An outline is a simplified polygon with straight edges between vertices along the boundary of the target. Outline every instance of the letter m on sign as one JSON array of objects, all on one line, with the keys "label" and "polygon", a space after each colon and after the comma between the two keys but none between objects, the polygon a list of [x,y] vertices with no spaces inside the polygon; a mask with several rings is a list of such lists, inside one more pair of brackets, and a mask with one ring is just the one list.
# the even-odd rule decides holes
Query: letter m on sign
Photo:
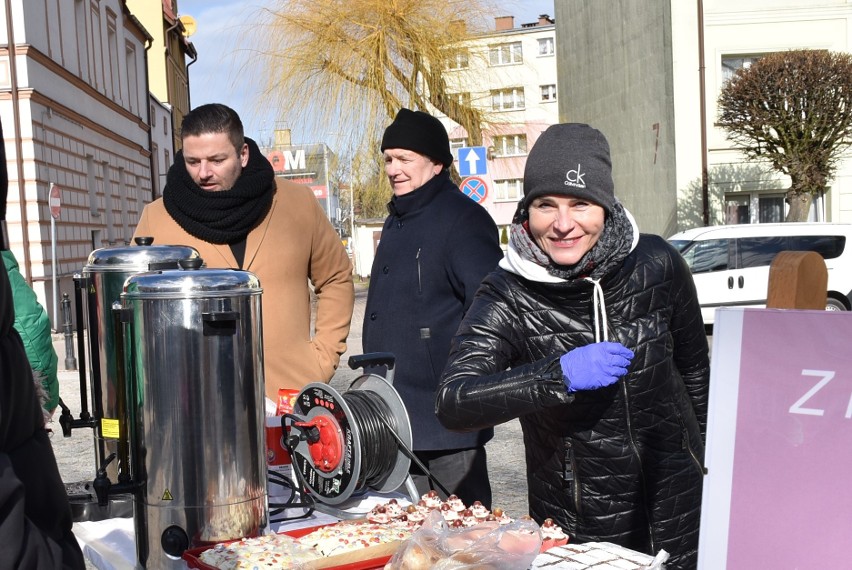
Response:
[{"label": "letter m on sign", "polygon": [[299,149],[295,151],[288,150],[284,152],[285,162],[284,169],[285,171],[298,170],[305,170],[305,153],[304,149]]}]

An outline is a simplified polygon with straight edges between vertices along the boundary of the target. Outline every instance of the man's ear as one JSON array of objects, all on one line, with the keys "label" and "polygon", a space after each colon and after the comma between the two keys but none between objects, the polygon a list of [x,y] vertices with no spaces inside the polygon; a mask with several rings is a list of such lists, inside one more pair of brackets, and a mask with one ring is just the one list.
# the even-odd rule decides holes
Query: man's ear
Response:
[{"label": "man's ear", "polygon": [[242,167],[245,168],[247,165],[249,157],[249,149],[248,144],[244,143],[239,153],[240,157],[240,162]]}]

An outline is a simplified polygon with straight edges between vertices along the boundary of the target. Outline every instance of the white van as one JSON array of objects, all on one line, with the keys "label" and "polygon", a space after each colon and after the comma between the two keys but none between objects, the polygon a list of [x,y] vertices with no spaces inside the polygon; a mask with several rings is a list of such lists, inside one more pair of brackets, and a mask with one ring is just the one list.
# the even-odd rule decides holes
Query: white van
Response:
[{"label": "white van", "polygon": [[773,223],[769,224],[751,224],[725,225],[696,228],[675,234],[668,239],[684,256],[692,272],[705,324],[712,326],[717,306],[765,307],[767,296],[770,265],[776,254],[782,251],[815,251],[824,258],[828,272],[828,285],[827,310],[844,311],[852,309],[850,298],[852,292],[852,224],[828,223]]}]

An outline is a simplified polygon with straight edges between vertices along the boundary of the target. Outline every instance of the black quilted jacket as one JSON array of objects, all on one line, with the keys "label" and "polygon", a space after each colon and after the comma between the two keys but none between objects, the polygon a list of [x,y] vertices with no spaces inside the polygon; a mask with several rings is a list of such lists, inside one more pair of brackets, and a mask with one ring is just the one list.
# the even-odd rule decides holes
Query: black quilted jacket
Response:
[{"label": "black quilted jacket", "polygon": [[667,569],[696,567],[709,377],[708,346],[691,275],[679,254],[659,236],[643,235],[619,269],[601,280],[610,341],[620,342],[635,352],[628,374],[611,387],[567,394],[558,357],[575,347],[595,342],[592,284],[586,281],[543,283],[531,281],[499,268],[485,279],[456,336],[437,397],[436,410],[441,422],[450,430],[473,430],[520,418],[525,444],[530,513],[539,523],[550,516],[577,541],[608,541],[651,554],[663,548],[672,555]]}]

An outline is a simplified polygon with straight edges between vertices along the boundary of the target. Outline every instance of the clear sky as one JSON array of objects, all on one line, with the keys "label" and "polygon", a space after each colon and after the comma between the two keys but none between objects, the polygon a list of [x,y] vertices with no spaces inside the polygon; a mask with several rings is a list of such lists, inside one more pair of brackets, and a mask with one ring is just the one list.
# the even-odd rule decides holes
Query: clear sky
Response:
[{"label": "clear sky", "polygon": [[[196,20],[196,31],[190,38],[198,53],[198,59],[189,67],[191,107],[213,102],[225,103],[235,109],[243,120],[247,136],[257,139],[266,139],[275,127],[274,112],[267,113],[257,107],[256,100],[261,83],[240,70],[241,60],[252,41],[249,19],[263,6],[271,4],[274,0],[178,0],[179,15],[191,15]],[[554,15],[553,0],[507,0],[499,3],[505,7],[506,15],[515,15],[515,25],[536,21],[540,14]],[[294,143],[318,142],[318,137],[312,134],[293,132]]]}]

